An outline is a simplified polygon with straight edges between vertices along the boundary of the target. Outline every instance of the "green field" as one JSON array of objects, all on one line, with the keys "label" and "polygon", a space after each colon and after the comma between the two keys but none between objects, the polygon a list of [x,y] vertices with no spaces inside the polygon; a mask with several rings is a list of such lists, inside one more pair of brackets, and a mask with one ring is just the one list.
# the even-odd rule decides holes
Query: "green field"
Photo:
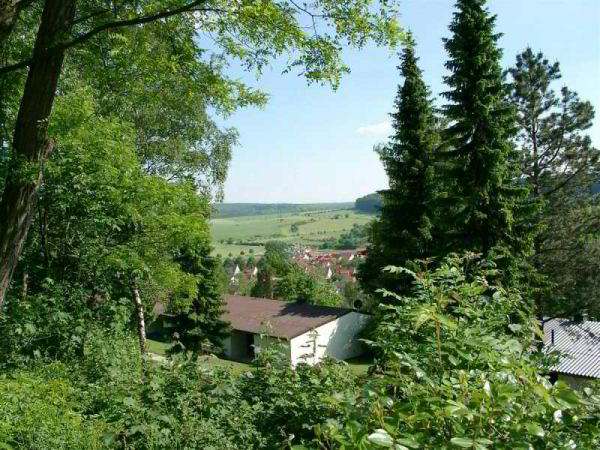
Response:
[{"label": "green field", "polygon": [[[353,224],[364,225],[371,221],[374,216],[349,210],[337,210],[315,211],[292,214],[278,214],[235,217],[213,219],[211,223],[214,253],[226,256],[230,253],[234,256],[239,255],[243,251],[247,256],[251,248],[256,256],[262,254],[265,248],[261,245],[249,245],[253,244],[263,244],[270,240],[280,240],[295,244],[313,247],[317,247],[328,238],[338,238],[343,232],[351,230]],[[298,227],[298,231],[293,233],[291,228],[294,224]]]}]

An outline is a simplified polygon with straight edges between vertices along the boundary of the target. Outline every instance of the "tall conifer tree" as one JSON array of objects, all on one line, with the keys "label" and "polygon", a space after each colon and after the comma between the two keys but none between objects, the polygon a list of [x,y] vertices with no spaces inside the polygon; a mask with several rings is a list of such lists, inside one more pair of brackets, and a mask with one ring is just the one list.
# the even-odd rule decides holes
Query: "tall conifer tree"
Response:
[{"label": "tall conifer tree", "polygon": [[370,232],[370,244],[366,261],[360,268],[359,277],[363,288],[370,292],[382,287],[401,292],[407,283],[400,276],[382,273],[383,268],[388,265],[410,265],[411,260],[431,257],[434,253],[434,205],[437,187],[433,154],[438,141],[433,113],[428,89],[422,78],[422,74],[417,64],[418,59],[415,55],[415,45],[413,37],[409,33],[406,45],[402,52],[399,70],[405,82],[399,87],[395,103],[396,112],[392,113],[394,133],[388,144],[377,149],[389,179],[389,189],[381,192],[384,200],[380,218],[373,223]]},{"label": "tall conifer tree", "polygon": [[600,197],[592,192],[593,187],[600,179],[600,150],[594,147],[587,132],[593,124],[594,109],[591,103],[580,99],[577,93],[563,85],[558,92],[553,89],[562,79],[559,62],[550,62],[541,52],[535,53],[529,47],[516,56],[516,64],[507,71],[511,76],[511,100],[517,110],[519,129],[515,141],[520,157],[523,181],[529,186],[532,198],[541,200],[537,221],[541,226],[535,240],[535,255],[531,260],[542,278],[533,279],[538,317],[571,316],[584,312],[600,317],[600,301],[597,294],[600,290],[600,241],[594,238],[600,229]]},{"label": "tall conifer tree", "polygon": [[177,259],[183,271],[195,275],[198,281],[196,297],[188,308],[175,314],[168,319],[167,325],[171,333],[174,344],[169,350],[169,354],[185,353],[194,358],[204,353],[221,353],[223,340],[230,335],[230,325],[221,318],[224,312],[224,304],[222,287],[219,278],[219,268],[220,260],[210,256],[210,250],[207,246],[197,249],[184,249]]},{"label": "tall conifer tree", "polygon": [[448,221],[445,236],[446,251],[472,251],[497,260],[506,275],[511,275],[512,270],[531,249],[532,233],[530,226],[516,226],[515,223],[529,223],[523,219],[528,213],[526,189],[517,185],[518,168],[511,140],[516,131],[516,113],[507,100],[507,89],[504,83],[500,61],[503,52],[497,47],[500,35],[494,32],[495,19],[485,7],[486,0],[457,0],[457,10],[449,27],[453,37],[444,40],[449,57],[446,67],[451,73],[444,79],[450,90],[443,94],[449,102],[443,109],[450,124],[444,135],[450,166],[447,176],[450,188],[448,199]]}]

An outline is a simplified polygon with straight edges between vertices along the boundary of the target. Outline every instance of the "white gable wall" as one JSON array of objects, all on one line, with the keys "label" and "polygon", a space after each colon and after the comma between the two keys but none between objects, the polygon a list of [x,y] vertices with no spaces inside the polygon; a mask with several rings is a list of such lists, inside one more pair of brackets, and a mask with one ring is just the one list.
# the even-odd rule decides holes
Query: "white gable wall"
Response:
[{"label": "white gable wall", "polygon": [[298,336],[290,340],[290,357],[292,365],[302,362],[314,365],[326,356],[337,359],[343,360],[359,356],[364,352],[364,346],[358,339],[358,335],[368,323],[370,316],[355,312],[350,312],[313,330]]}]

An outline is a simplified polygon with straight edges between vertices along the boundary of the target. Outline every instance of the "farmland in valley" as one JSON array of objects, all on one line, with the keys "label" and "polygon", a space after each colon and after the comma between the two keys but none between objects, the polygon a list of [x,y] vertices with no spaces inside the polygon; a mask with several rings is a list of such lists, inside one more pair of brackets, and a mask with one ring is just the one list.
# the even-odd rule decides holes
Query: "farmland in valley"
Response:
[{"label": "farmland in valley", "polygon": [[216,218],[211,221],[214,253],[226,256],[230,253],[234,256],[238,255],[242,252],[249,254],[251,248],[253,254],[258,255],[262,254],[264,250],[263,244],[270,240],[279,240],[312,247],[319,247],[326,239],[338,238],[341,234],[350,230],[354,224],[365,225],[373,219],[373,215],[358,213],[351,209],[317,210],[298,213],[255,215]]}]

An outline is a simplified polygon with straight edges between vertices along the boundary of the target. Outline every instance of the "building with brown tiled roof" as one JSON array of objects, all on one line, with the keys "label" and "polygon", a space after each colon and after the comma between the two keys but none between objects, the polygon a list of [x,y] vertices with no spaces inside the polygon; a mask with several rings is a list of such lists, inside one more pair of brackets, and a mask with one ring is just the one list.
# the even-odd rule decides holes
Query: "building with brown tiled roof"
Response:
[{"label": "building with brown tiled roof", "polygon": [[274,340],[280,340],[285,348],[293,365],[303,362],[313,364],[326,357],[342,360],[359,356],[364,350],[362,343],[358,339],[358,334],[364,329],[371,316],[348,309],[285,302],[261,298],[232,295],[225,295],[225,313],[223,318],[231,323],[232,333],[224,344],[226,356],[239,360],[248,360],[253,358],[256,351],[272,344]]}]

